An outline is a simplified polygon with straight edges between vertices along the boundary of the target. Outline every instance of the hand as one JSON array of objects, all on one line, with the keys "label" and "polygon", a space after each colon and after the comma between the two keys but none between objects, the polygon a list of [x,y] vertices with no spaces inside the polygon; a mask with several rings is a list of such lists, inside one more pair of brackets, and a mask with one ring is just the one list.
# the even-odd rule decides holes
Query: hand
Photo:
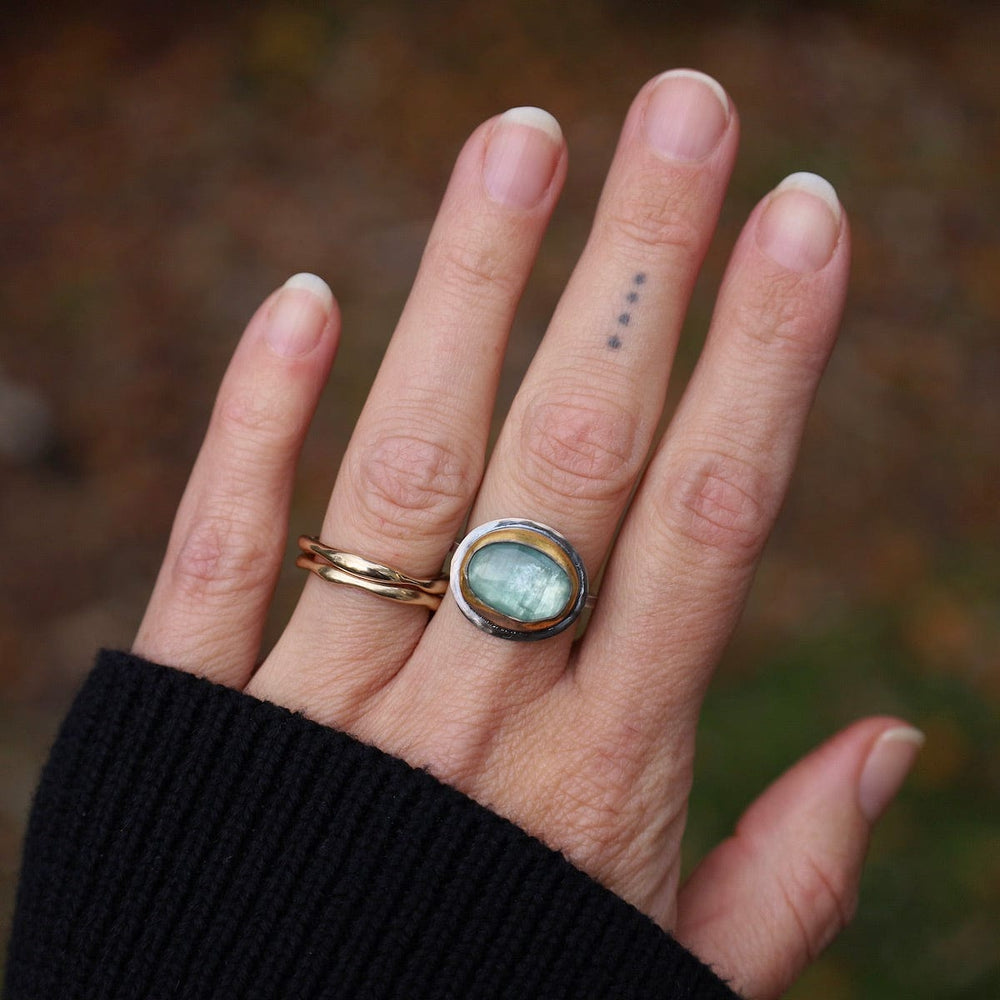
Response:
[{"label": "hand", "polygon": [[422,578],[438,574],[462,528],[500,517],[531,518],[566,534],[592,573],[608,560],[598,603],[584,637],[574,645],[570,632],[535,643],[511,642],[476,630],[448,595],[436,614],[309,577],[293,617],[272,652],[255,671],[263,623],[283,555],[294,466],[340,335],[336,303],[320,279],[300,275],[269,298],[251,320],[224,379],[206,439],[178,513],[163,566],[134,650],[289,707],[422,766],[565,853],[576,865],[642,909],[752,998],[778,996],[851,917],[868,832],[912,764],[920,735],[889,717],[859,722],[798,763],[749,808],[735,832],[680,886],[680,855],[700,702],[735,622],[788,481],[810,401],[832,346],[844,295],[849,257],[847,223],[831,187],[813,175],[793,175],[757,205],[732,254],[702,356],[669,428],[644,468],[664,402],[670,366],[690,294],[717,217],[737,148],[737,114],[717,83],[680,70],[644,86],[629,113],[589,239],[486,466],[485,450],[498,377],[511,319],[566,172],[566,154],[557,124],[542,111],[522,108],[487,122],[470,137],[458,161],[405,310],[349,445],[319,536],[327,543]]}]

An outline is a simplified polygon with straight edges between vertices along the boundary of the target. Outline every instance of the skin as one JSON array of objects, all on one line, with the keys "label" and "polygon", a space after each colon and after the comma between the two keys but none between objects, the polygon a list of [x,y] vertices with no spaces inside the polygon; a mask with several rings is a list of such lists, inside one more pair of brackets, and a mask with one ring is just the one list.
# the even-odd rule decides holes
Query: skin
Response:
[{"label": "skin", "polygon": [[424,578],[439,571],[462,527],[505,516],[532,518],[562,530],[593,570],[608,559],[599,601],[584,638],[574,644],[571,632],[537,643],[511,643],[473,629],[448,596],[435,615],[310,577],[280,642],[257,668],[263,622],[283,556],[294,465],[335,351],[341,327],[335,301],[302,287],[281,288],[253,316],[223,380],[206,438],[178,513],[163,565],[134,651],[291,708],[422,766],[539,837],[674,934],[749,998],[777,997],[851,917],[870,827],[913,763],[904,746],[894,767],[867,768],[883,736],[902,732],[900,720],[873,717],[856,723],[795,765],[752,805],[733,834],[681,885],[680,853],[701,699],[744,603],[753,572],[787,486],[808,409],[834,340],[848,276],[849,240],[846,217],[815,183],[793,183],[767,195],[752,213],[732,253],[702,357],[667,432],[649,457],[690,292],[713,230],[737,149],[738,120],[731,102],[691,72],[672,75],[673,100],[657,102],[658,80],[645,85],[629,111],[589,240],[486,464],[487,438],[506,336],[567,168],[562,138],[507,115],[477,128],[461,152],[407,304],[348,448],[319,534],[325,541]]}]

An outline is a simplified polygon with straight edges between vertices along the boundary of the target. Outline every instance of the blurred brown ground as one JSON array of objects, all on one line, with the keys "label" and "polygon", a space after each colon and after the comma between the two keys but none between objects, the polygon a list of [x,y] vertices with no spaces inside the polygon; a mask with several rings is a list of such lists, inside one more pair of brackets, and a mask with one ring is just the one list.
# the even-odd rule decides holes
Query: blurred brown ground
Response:
[{"label": "blurred brown ground", "polygon": [[[171,519],[229,351],[256,303],[294,271],[324,274],[343,305],[345,330],[339,359],[300,469],[293,535],[318,523],[341,451],[399,311],[454,154],[477,122],[511,105],[542,104],[561,120],[571,149],[568,185],[514,331],[501,399],[509,399],[580,248],[626,105],[645,79],[672,65],[695,65],[722,80],[741,112],[744,145],[722,222],[691,316],[681,375],[695,358],[725,255],[752,204],[788,172],[808,168],[831,178],[851,215],[857,260],[842,338],[815,407],[796,480],[705,724],[706,795],[692,809],[693,851],[721,832],[755,788],[727,784],[761,777],[727,758],[738,736],[762,742],[761,775],[848,719],[869,711],[902,711],[932,737],[910,789],[877,839],[858,924],[794,992],[795,997],[1000,997],[1000,462],[1000,198],[996,179],[1000,164],[1000,7],[984,3],[704,4],[688,6],[583,0],[568,5],[505,1],[493,3],[56,4],[15,7],[0,45],[0,786],[0,937],[6,938],[24,818],[47,743],[96,646],[129,644],[156,571]],[[289,569],[278,594],[272,638],[301,583]]]}]

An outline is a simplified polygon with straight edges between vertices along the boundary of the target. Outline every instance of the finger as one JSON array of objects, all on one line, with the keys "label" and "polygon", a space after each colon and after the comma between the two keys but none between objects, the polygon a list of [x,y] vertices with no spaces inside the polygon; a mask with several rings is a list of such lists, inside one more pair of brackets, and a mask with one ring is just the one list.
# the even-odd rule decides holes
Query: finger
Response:
[{"label": "finger", "polygon": [[223,380],[204,442],[178,510],[163,564],[133,648],[136,653],[155,661],[190,669],[223,684],[241,688],[249,677],[258,656],[264,619],[283,556],[294,467],[334,354],[339,333],[339,314],[329,287],[315,275],[299,274],[265,302],[248,325]]},{"label": "finger", "polygon": [[690,71],[672,71],[648,86],[632,106],[595,220],[592,234],[503,428],[472,517],[474,523],[505,516],[526,516],[565,530],[589,565],[599,564],[645,456],[662,408],[671,361],[696,275],[713,231],[736,150],[737,129],[728,99],[716,81]]},{"label": "finger", "polygon": [[705,348],[675,416],[643,479],[612,556],[581,658],[578,679],[595,705],[663,735],[665,712],[686,723],[683,739],[691,738],[700,697],[741,610],[756,563],[787,488],[807,413],[834,340],[845,291],[849,257],[847,224],[831,186],[813,175],[792,175],[757,207],[739,239],[721,290]]},{"label": "finger", "polygon": [[[475,132],[460,155],[408,301],[345,456],[322,529],[323,541],[422,579],[439,572],[478,488],[504,348],[513,316],[565,173],[565,149],[557,122],[544,111],[521,107],[490,121]],[[290,627],[254,682],[256,694],[299,707],[323,705],[328,718],[340,696],[352,703],[396,672],[426,625],[426,612],[310,578]],[[329,649],[336,645],[340,674],[331,679]]]},{"label": "finger", "polygon": [[[473,526],[498,517],[529,518],[552,526],[568,537],[592,572],[599,567],[647,451],[661,413],[671,362],[694,280],[713,231],[737,146],[737,122],[725,93],[714,80],[685,69],[666,74],[647,84],[630,109],[588,242],[502,430],[470,520]],[[449,599],[438,614],[421,649],[421,660],[449,686],[448,663],[458,666],[477,656],[508,663],[533,685],[543,686],[564,669],[571,632],[528,648],[488,637],[471,629]],[[501,670],[480,675],[518,697]],[[454,655],[459,640],[466,648]]]},{"label": "finger", "polygon": [[730,982],[741,996],[761,1000],[780,996],[851,919],[856,905],[859,881],[871,827],[891,801],[910,770],[924,738],[920,732],[895,720],[880,718],[857,723],[799,762],[753,803],[741,819],[733,836],[710,853],[682,888],[678,901],[677,938]]}]

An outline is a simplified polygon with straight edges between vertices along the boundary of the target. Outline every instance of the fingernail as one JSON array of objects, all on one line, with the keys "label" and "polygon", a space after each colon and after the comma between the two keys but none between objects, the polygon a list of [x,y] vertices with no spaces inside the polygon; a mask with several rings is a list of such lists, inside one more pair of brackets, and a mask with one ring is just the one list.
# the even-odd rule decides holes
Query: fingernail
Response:
[{"label": "fingernail", "polygon": [[282,287],[271,307],[265,322],[265,337],[272,351],[279,356],[293,358],[305,356],[313,350],[319,341],[333,308],[333,294],[324,280],[313,274],[301,273],[290,277]]},{"label": "fingernail", "polygon": [[824,179],[814,174],[802,172],[790,175],[774,189],[757,225],[758,245],[779,265],[800,273],[807,273],[819,270],[829,262],[838,241],[841,226],[842,210],[834,188]]},{"label": "fingernail", "polygon": [[670,159],[692,162],[704,159],[716,148],[726,129],[730,115],[729,101],[723,88],[710,76],[691,70],[671,70],[659,77],[649,98],[644,117],[644,128],[648,142],[660,154]]},{"label": "fingernail", "polygon": [[546,111],[532,107],[520,107],[509,110],[500,116],[489,139],[484,164],[484,180],[490,196],[499,203],[522,209],[529,209],[537,205],[550,186],[558,161],[562,144],[562,132],[556,119]]},{"label": "fingernail", "polygon": [[903,726],[887,730],[878,739],[870,751],[861,773],[858,790],[859,806],[869,822],[874,822],[880,817],[896,794],[912,768],[918,753],[925,741],[925,735],[915,728]]}]

